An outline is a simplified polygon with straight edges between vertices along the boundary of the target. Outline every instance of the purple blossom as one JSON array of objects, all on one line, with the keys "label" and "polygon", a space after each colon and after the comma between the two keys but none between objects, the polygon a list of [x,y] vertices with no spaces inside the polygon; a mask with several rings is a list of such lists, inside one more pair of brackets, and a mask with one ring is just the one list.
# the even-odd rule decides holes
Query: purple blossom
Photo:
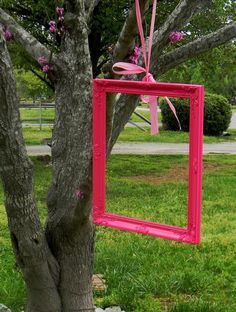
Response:
[{"label": "purple blossom", "polygon": [[13,37],[13,35],[10,31],[6,30],[4,33],[4,37],[6,41],[11,41]]},{"label": "purple blossom", "polygon": [[47,64],[47,60],[46,59],[44,56],[40,56],[37,61],[38,61],[38,63],[42,66]]},{"label": "purple blossom", "polygon": [[60,29],[61,33],[64,33],[65,31],[65,27],[63,25]]},{"label": "purple blossom", "polygon": [[57,14],[62,15],[64,14],[64,8],[62,7],[56,7],[56,10]]},{"label": "purple blossom", "polygon": [[76,198],[79,200],[83,200],[85,196],[84,192],[80,191],[77,191],[75,194]]},{"label": "purple blossom", "polygon": [[49,29],[49,30],[51,33],[55,33],[56,31],[56,27],[51,26]]},{"label": "purple blossom", "polygon": [[141,55],[142,49],[141,51],[141,47],[136,46],[132,52],[132,53],[129,59],[131,63],[136,64],[137,66],[138,62],[138,61]]},{"label": "purple blossom", "polygon": [[49,22],[49,26],[54,27],[56,27],[56,22],[53,20],[52,20]]},{"label": "purple blossom", "polygon": [[42,67],[42,71],[45,73],[49,73],[51,69],[51,66],[47,64]]},{"label": "purple blossom", "polygon": [[58,20],[61,22],[65,21],[64,20],[64,16],[59,16]]},{"label": "purple blossom", "polygon": [[49,27],[50,25],[49,30],[51,33],[55,33],[56,31],[56,22],[52,20],[49,22]]},{"label": "purple blossom", "polygon": [[178,42],[182,40],[184,36],[182,32],[176,31],[175,32],[171,32],[169,36],[170,41],[171,43],[175,43]]}]

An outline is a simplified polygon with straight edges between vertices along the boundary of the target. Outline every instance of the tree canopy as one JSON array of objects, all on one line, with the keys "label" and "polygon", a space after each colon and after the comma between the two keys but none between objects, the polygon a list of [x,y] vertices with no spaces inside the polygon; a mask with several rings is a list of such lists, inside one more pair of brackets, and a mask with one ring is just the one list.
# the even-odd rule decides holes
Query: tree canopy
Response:
[{"label": "tree canopy", "polygon": [[[132,0],[101,0],[94,10],[93,17],[90,22],[90,50],[93,63],[94,73],[95,76],[99,75],[102,69],[102,65],[107,62],[110,56],[110,51],[118,39],[120,30],[128,14],[130,8],[133,2]],[[9,12],[25,29],[29,31],[41,42],[46,45],[56,53],[61,40],[60,36],[53,37],[48,35],[48,21],[55,19],[55,5],[63,5],[64,1],[28,0],[21,1],[15,0],[3,0],[2,8]],[[211,5],[202,10],[191,19],[182,29],[176,29],[184,32],[185,36],[183,41],[179,45],[185,44],[195,39],[213,32],[227,24],[231,21],[235,20],[236,16],[235,2],[228,0],[214,0]],[[160,27],[179,2],[178,0],[159,0],[158,3],[156,29]],[[13,45],[11,50],[14,60],[14,64],[19,67],[22,67],[28,70],[37,65],[27,54],[21,47],[17,47]],[[150,17],[150,9],[144,14],[144,25],[147,36]],[[169,45],[167,51],[177,47]],[[138,35],[136,40],[138,43]]]}]

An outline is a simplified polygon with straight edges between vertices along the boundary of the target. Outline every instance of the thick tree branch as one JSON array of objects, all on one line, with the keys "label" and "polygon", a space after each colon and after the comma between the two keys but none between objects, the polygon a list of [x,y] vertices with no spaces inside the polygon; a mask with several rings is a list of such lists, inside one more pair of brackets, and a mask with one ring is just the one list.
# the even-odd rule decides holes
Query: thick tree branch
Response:
[{"label": "thick tree branch", "polygon": [[[117,77],[117,75],[113,74],[112,69],[112,65],[116,62],[123,59],[128,56],[129,51],[134,45],[135,38],[138,32],[137,26],[136,15],[135,5],[134,3],[124,24],[118,40],[115,46],[113,53],[113,58],[110,62],[105,65],[105,72],[108,73],[107,77],[111,79],[111,78],[115,78],[119,79],[122,77]],[[116,104],[116,97],[112,94],[108,96],[107,100],[106,123],[106,129],[107,145],[108,149],[112,144],[110,140],[112,136],[113,129],[114,113],[114,108]],[[149,0],[140,0],[140,8],[142,16],[149,6]]]},{"label": "thick tree branch", "polygon": [[198,0],[200,1],[192,0],[182,0],[176,7],[174,11],[170,14],[163,25],[159,30],[154,33],[153,55],[153,59],[157,59],[161,55],[163,50],[169,41],[169,36],[172,31],[179,30],[183,28],[190,20],[195,13],[205,7],[211,4],[212,0]]},{"label": "thick tree branch", "polygon": [[41,56],[43,56],[48,59],[50,58],[50,51],[33,36],[29,33],[23,28],[9,15],[3,10],[0,7],[0,22],[12,32],[16,41],[21,44],[26,51],[36,60]]},{"label": "thick tree branch", "polygon": [[87,19],[89,22],[93,14],[95,8],[98,4],[101,1],[99,0],[85,0],[85,8],[87,12]]},{"label": "thick tree branch", "polygon": [[[104,69],[103,68],[104,73],[108,73],[109,71],[110,75],[109,78],[115,77],[111,71],[112,66],[115,62],[123,60],[128,55],[129,51],[134,45],[135,38],[138,32],[136,18],[136,14],[135,5],[133,5],[126,20],[124,24],[113,52],[113,58],[110,63],[105,64]],[[147,0],[141,0],[140,3],[141,14],[143,15],[144,12],[148,9],[149,5],[149,1]]]},{"label": "thick tree branch", "polygon": [[217,31],[210,34],[178,48],[164,55],[156,62],[152,62],[152,72],[155,72],[159,74],[163,74],[170,69],[186,61],[191,58],[195,57],[211,49],[219,46],[235,38],[236,38],[236,22],[234,22],[222,28]]},{"label": "thick tree branch", "polygon": [[[122,60],[126,57],[128,53],[130,48],[132,48],[136,36],[138,32],[137,26],[136,15],[135,5],[133,5],[132,9],[131,9],[122,29],[118,40],[115,46],[115,48],[113,54],[113,61],[115,62],[121,60]],[[149,1],[147,0],[141,0],[140,3],[141,14],[143,15],[146,10],[148,9],[149,5]]]},{"label": "thick tree branch", "polygon": [[[151,72],[161,74],[165,72],[169,69],[197,55],[226,42],[236,37],[235,23],[231,24],[212,34],[195,41],[185,46],[175,50],[160,58],[160,62],[157,62],[158,58],[156,57],[163,49],[168,41],[169,33],[173,30],[180,28],[188,21],[191,19],[193,13],[200,9],[205,5],[209,5],[210,1],[201,1],[183,0],[176,8],[172,14],[165,23],[159,32],[159,35],[156,31],[153,58],[152,56]],[[112,136],[109,143],[109,151],[111,150],[119,135],[135,108],[136,107],[138,98],[134,96],[126,95],[122,95],[117,102],[115,108],[115,116],[113,122],[113,127]],[[170,23],[170,27],[168,27],[168,23]]]},{"label": "thick tree branch", "polygon": [[[169,35],[171,31],[181,28],[191,19],[194,14],[204,6],[208,5],[213,0],[202,0],[198,1],[192,0],[182,0],[172,13],[158,32],[155,32],[152,59],[158,59],[167,43],[169,39]],[[124,26],[119,39],[116,45],[114,52],[114,62],[120,60],[126,56],[134,38],[137,33],[136,19],[136,15],[135,8],[133,8]],[[129,100],[129,106],[128,113],[126,107],[124,112],[125,102],[123,95],[120,100],[116,104],[116,114],[118,117],[113,118],[112,125],[112,138],[108,145],[112,147],[120,132],[123,128],[132,112],[137,104],[137,100],[133,97],[128,96]],[[142,8],[144,11],[144,6],[149,4],[144,2]],[[130,31],[130,27],[136,31],[134,32]],[[108,117],[107,115],[107,120],[111,120]],[[108,106],[112,108],[112,104]]]}]

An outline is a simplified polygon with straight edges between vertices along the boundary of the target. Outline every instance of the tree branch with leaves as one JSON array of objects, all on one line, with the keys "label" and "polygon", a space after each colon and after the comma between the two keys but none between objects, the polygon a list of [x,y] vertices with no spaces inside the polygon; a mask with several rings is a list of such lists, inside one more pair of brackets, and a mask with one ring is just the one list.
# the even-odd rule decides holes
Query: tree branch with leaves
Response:
[{"label": "tree branch with leaves", "polygon": [[175,67],[186,61],[214,48],[218,47],[236,38],[236,22],[234,22],[220,29],[219,30],[208,35],[193,41],[174,50],[160,57],[160,59],[152,62],[152,70],[160,74],[164,73],[170,69]]}]

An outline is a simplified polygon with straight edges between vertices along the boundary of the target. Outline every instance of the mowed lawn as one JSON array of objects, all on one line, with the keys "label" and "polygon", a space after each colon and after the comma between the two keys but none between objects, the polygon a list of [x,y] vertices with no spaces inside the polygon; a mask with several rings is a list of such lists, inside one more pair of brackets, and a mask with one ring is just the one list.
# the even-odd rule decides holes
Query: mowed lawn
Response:
[{"label": "mowed lawn", "polygon": [[[161,130],[159,135],[150,136],[150,127],[147,123],[146,126],[142,127],[144,131],[141,130],[135,127],[126,127],[121,133],[119,137],[118,142],[136,142],[141,143],[145,142],[162,143],[189,143],[189,133],[181,131],[173,131]],[[27,145],[37,145],[44,144],[45,139],[51,138],[52,134],[53,126],[43,126],[41,131],[39,125],[32,127],[26,126],[28,127],[23,128],[23,134]],[[204,136],[204,143],[217,143],[231,141],[236,142],[236,129],[230,129],[227,131],[231,134],[228,136]],[[32,119],[36,119],[34,121],[29,123],[34,123],[39,124],[40,113],[40,109],[20,109],[22,120]],[[53,119],[55,112],[53,108],[47,109],[42,108],[42,119]],[[143,111],[138,108],[137,112],[141,113],[144,117],[150,120],[150,113],[147,111]],[[132,122],[143,122],[139,117],[133,114],[131,118]],[[159,121],[161,121],[161,114],[159,111],[158,116]]]},{"label": "mowed lawn", "polygon": [[[214,155],[204,157],[203,210],[202,243],[196,246],[126,232],[97,226],[95,273],[103,274],[107,285],[107,291],[95,292],[95,302],[97,306],[105,307],[113,305],[119,305],[127,312],[236,312],[236,253],[235,249],[236,241],[236,156]],[[187,156],[111,156],[107,170],[107,207],[108,211],[150,220],[182,225],[186,224],[187,182]],[[16,267],[10,244],[6,217],[3,205],[4,198],[1,188],[0,198],[0,302],[9,306],[13,312],[21,312],[24,306],[25,294],[22,279]],[[36,197],[42,221],[46,219],[45,196],[51,177],[51,168],[49,158],[34,158],[35,168],[35,181]]]},{"label": "mowed lawn", "polygon": [[[118,143],[130,142],[135,143],[142,143],[146,142],[157,143],[189,143],[189,133],[181,131],[173,131],[161,130],[158,135],[150,135],[150,127],[144,127],[145,131],[141,131],[140,129],[126,127],[121,133],[118,139]],[[43,127],[41,131],[38,127],[30,127],[32,128],[26,127],[28,128],[23,128],[23,133],[26,145],[36,145],[45,144],[44,139],[52,137],[52,131],[53,131],[52,127]],[[230,136],[204,136],[204,142],[209,144],[213,143],[230,142],[236,142],[236,129],[229,129]]]}]

